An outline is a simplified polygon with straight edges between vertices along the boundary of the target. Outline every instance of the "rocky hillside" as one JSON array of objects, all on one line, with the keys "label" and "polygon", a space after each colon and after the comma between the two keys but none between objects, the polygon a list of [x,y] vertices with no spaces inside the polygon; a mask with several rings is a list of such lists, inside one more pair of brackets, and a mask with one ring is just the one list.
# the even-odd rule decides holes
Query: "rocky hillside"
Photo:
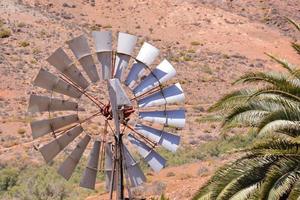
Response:
[{"label": "rocky hillside", "polygon": [[[231,81],[246,72],[259,70],[266,71],[279,69],[264,53],[268,52],[287,59],[295,64],[300,64],[295,52],[290,48],[290,42],[298,39],[293,29],[286,21],[284,17],[289,17],[300,21],[300,3],[294,0],[272,0],[268,1],[234,0],[223,1],[215,0],[163,0],[159,1],[133,0],[122,1],[118,0],[96,0],[95,5],[87,0],[64,1],[60,0],[6,0],[0,2],[0,144],[0,166],[4,167],[20,159],[24,165],[38,163],[42,160],[39,154],[34,150],[30,130],[28,123],[31,119],[26,112],[29,94],[32,89],[31,83],[40,67],[50,67],[45,60],[56,48],[61,46],[66,47],[65,41],[84,33],[89,34],[93,30],[112,30],[116,37],[118,31],[139,35],[139,47],[145,40],[161,49],[160,59],[165,57],[170,60],[177,70],[177,78],[184,88],[186,96],[187,124],[184,130],[179,132],[183,138],[183,147],[196,148],[209,141],[218,141],[218,124],[199,124],[199,118],[205,114],[205,109],[222,95],[231,90]],[[150,189],[145,196],[158,195],[163,192],[172,199],[188,199],[199,186],[203,183],[216,167],[231,158],[224,156],[217,158],[212,158],[192,164],[168,168],[157,175],[152,174],[149,183]],[[163,184],[162,191],[150,188],[160,184]],[[174,192],[183,188],[184,192],[180,193]],[[199,173],[203,168],[205,173]]]}]

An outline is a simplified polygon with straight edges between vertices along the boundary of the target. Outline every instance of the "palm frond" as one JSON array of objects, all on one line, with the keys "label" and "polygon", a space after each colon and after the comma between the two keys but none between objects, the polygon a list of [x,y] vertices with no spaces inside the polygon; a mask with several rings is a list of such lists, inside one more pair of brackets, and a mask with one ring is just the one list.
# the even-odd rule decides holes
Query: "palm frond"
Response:
[{"label": "palm frond", "polygon": [[274,163],[278,159],[275,157],[250,157],[246,156],[238,160],[225,168],[221,168],[212,178],[208,185],[212,193],[211,195],[212,199],[218,199],[216,198],[224,199],[228,198],[232,196],[240,190],[248,187],[260,181],[263,176],[262,172],[263,172]]},{"label": "palm frond", "polygon": [[274,86],[275,87],[280,87],[283,85],[289,84],[288,83],[288,76],[285,74],[283,74],[275,72],[251,72],[242,76],[235,81],[234,80],[233,84],[246,83],[257,83],[261,82],[264,83],[268,83]]},{"label": "palm frond", "polygon": [[300,31],[300,24],[299,24],[295,21],[289,18],[286,18],[289,22],[295,26],[298,31]]},{"label": "palm frond", "polygon": [[293,88],[291,88],[287,90],[286,89],[282,90],[272,87],[266,87],[259,90],[253,94],[249,98],[250,100],[257,97],[257,96],[262,95],[271,94],[275,95],[279,95],[286,98],[290,99],[294,101],[300,102],[300,97],[297,95],[300,95],[299,90],[300,92],[300,88],[299,87]]},{"label": "palm frond", "polygon": [[261,119],[268,115],[269,113],[268,111],[258,110],[243,110],[243,108],[237,108],[236,110],[235,108],[235,112],[225,118],[222,124],[222,128],[226,129],[225,130],[236,127],[250,127],[248,126],[254,127],[258,127],[260,123]]},{"label": "palm frond", "polygon": [[289,200],[299,200],[300,194],[300,181],[297,181],[294,185],[288,197]]},{"label": "palm frond", "polygon": [[256,90],[252,89],[240,89],[242,90],[235,91],[228,94],[223,97],[214,104],[208,109],[209,112],[213,112],[223,110],[232,109],[232,108],[243,104],[248,100],[249,96],[253,94]]},{"label": "palm frond", "polygon": [[290,63],[285,60],[278,58],[271,54],[267,53],[264,53],[273,60],[280,64],[282,67],[286,69],[292,74],[294,73],[295,67],[290,64]]},{"label": "palm frond", "polygon": [[[284,128],[287,130],[296,130],[296,132],[299,127],[300,129],[298,121],[300,121],[300,103],[299,105],[287,104],[283,104],[281,105],[285,108],[284,109],[275,111],[264,117],[261,121],[258,127],[258,132],[265,131],[276,130],[277,127],[278,129],[279,130],[283,130],[279,128]],[[293,124],[293,126],[289,127],[288,128],[287,124]]]},{"label": "palm frond", "polygon": [[292,171],[287,173],[281,176],[275,183],[273,187],[270,191],[269,194],[268,199],[272,200],[276,200],[281,198],[284,196],[285,196],[290,193],[295,183],[299,181],[300,177],[300,171],[298,170],[294,170]]},{"label": "palm frond", "polygon": [[219,122],[223,120],[225,116],[220,114],[211,114],[213,115],[209,115],[201,117],[195,120],[199,123],[210,122]]},{"label": "palm frond", "polygon": [[[292,172],[299,167],[299,159],[298,161],[293,159],[287,158],[280,158],[282,159],[278,160],[275,164],[270,167],[262,184],[260,194],[262,199],[268,199],[273,200],[272,196],[274,197],[280,194],[279,198],[276,198],[276,200],[281,198],[284,194],[283,189],[289,187],[287,190],[291,188],[293,186],[291,185],[289,186],[286,181],[284,184],[287,184],[283,186],[283,184],[284,183],[280,182],[280,179],[284,178],[287,174]],[[274,192],[276,189],[276,193],[271,193],[272,189]],[[280,185],[282,187],[279,189]]]},{"label": "palm frond", "polygon": [[300,54],[300,44],[292,42],[292,46],[294,49],[294,51],[295,49],[297,53]]},{"label": "palm frond", "polygon": [[300,135],[300,121],[279,120],[274,120],[267,124],[262,128],[259,131],[259,135],[265,135],[269,133],[273,133],[277,132],[291,136],[296,137]]},{"label": "palm frond", "polygon": [[229,200],[248,200],[252,196],[257,193],[260,188],[260,186],[261,182],[259,182],[241,190],[232,196]]},{"label": "palm frond", "polygon": [[300,158],[300,142],[296,140],[288,140],[280,138],[273,137],[273,138],[254,144],[252,147],[242,150],[248,152],[250,155],[259,156],[263,155],[268,156],[280,156],[293,155]]}]

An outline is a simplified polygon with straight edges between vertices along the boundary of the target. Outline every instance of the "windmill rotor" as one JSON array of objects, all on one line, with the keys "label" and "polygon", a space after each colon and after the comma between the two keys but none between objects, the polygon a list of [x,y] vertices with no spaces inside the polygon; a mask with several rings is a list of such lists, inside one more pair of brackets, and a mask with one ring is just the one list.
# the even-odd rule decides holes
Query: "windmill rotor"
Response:
[{"label": "windmill rotor", "polygon": [[87,162],[78,186],[94,190],[98,172],[104,173],[105,181],[105,188],[110,194],[110,199],[115,195],[116,199],[124,199],[124,185],[126,185],[129,197],[131,188],[139,186],[146,182],[146,178],[139,164],[139,159],[144,159],[151,169],[157,172],[166,166],[167,161],[154,149],[159,146],[174,153],[178,148],[180,143],[180,135],[167,131],[172,127],[180,129],[185,126],[184,93],[180,84],[172,81],[177,72],[170,62],[165,59],[156,66],[152,67],[159,55],[159,50],[145,41],[135,58],[136,45],[138,40],[136,36],[126,33],[118,33],[117,48],[113,51],[113,34],[109,31],[97,31],[91,33],[94,44],[91,48],[90,38],[85,35],[81,35],[66,42],[69,49],[58,48],[48,57],[47,61],[56,71],[51,71],[42,67],[33,81],[34,90],[30,96],[28,109],[38,120],[31,122],[32,137],[39,147],[40,152],[46,163],[51,163],[61,155],[66,155],[62,161],[57,171],[66,180],[70,179],[76,167],[84,154],[87,154]]}]

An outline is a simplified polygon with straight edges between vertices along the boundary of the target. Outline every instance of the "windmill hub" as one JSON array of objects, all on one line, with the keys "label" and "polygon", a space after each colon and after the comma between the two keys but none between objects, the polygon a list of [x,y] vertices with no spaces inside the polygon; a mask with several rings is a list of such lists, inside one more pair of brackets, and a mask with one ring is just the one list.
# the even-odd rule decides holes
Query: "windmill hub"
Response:
[{"label": "windmill hub", "polygon": [[[125,106],[120,109],[120,110],[122,113],[123,119],[123,123],[125,123],[130,119],[131,113],[132,115],[135,111],[136,110],[132,107],[134,106]],[[112,120],[113,118],[113,116],[111,106],[109,102],[107,105],[106,105],[102,108],[100,110],[103,116],[106,117],[107,120]]]}]

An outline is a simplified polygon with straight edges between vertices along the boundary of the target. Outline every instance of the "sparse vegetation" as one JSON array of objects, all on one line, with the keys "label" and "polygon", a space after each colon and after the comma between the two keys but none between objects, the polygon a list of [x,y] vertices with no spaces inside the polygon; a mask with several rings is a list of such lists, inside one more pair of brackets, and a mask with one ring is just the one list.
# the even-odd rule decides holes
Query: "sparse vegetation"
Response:
[{"label": "sparse vegetation", "polygon": [[22,28],[26,26],[26,23],[22,22],[21,22],[17,24],[17,27]]},{"label": "sparse vegetation", "polygon": [[34,55],[41,53],[41,50],[38,48],[34,48],[32,52]]},{"label": "sparse vegetation", "polygon": [[113,27],[112,26],[108,24],[108,25],[103,26],[104,29],[108,29]]},{"label": "sparse vegetation", "polygon": [[168,198],[163,194],[158,198],[151,197],[150,200],[169,200],[169,198]]},{"label": "sparse vegetation", "polygon": [[17,132],[18,132],[18,134],[22,135],[26,133],[26,129],[22,128],[19,128]]},{"label": "sparse vegetation", "polygon": [[100,31],[101,27],[101,25],[99,24],[93,24],[90,28],[91,31]]},{"label": "sparse vegetation", "polygon": [[[80,180],[85,163],[85,158],[79,164],[70,180],[66,181],[60,176],[56,173],[57,164],[54,164],[54,166],[49,166],[45,165],[41,166],[27,166],[20,168],[13,167],[7,166],[4,168],[0,169],[0,199],[32,199],[30,200],[47,199],[56,200],[65,199],[80,200],[95,192],[94,191],[86,190],[78,187],[79,188],[74,189],[74,186],[77,187]],[[103,180],[104,176],[100,174],[98,177],[99,179]],[[100,192],[102,191],[95,191]]]},{"label": "sparse vegetation", "polygon": [[168,172],[166,175],[166,177],[172,177],[176,175],[174,172]]},{"label": "sparse vegetation", "polygon": [[0,38],[7,38],[11,36],[11,30],[5,27],[1,27],[0,30]]},{"label": "sparse vegetation", "polygon": [[207,65],[205,65],[201,67],[201,71],[202,71],[208,74],[213,74],[213,72],[211,68]]},{"label": "sparse vegetation", "polygon": [[19,41],[19,46],[22,47],[26,47],[30,45],[31,44],[27,41],[21,41],[20,43]]},{"label": "sparse vegetation", "polygon": [[201,45],[201,43],[197,41],[193,41],[192,40],[191,45],[196,46]]}]

